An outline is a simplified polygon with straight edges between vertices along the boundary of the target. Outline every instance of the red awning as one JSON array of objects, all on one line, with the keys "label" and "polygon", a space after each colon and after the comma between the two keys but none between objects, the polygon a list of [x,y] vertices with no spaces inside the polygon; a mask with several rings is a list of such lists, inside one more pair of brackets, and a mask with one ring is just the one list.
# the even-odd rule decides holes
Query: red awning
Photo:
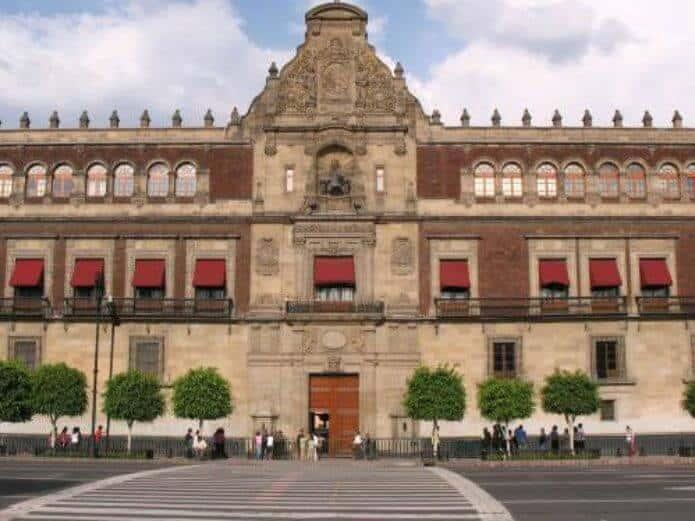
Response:
[{"label": "red awning", "polygon": [[220,288],[226,286],[226,264],[224,259],[197,259],[192,283],[194,287],[209,288]]},{"label": "red awning", "polygon": [[590,259],[589,264],[589,268],[591,287],[594,288],[600,288],[619,287],[623,283],[615,259]]},{"label": "red awning", "polygon": [[165,281],[165,261],[162,259],[148,259],[144,260],[136,260],[134,273],[132,281],[132,286],[139,288],[163,288]]},{"label": "red awning", "polygon": [[14,269],[9,284],[13,287],[35,287],[41,285],[43,281],[44,267],[44,263],[43,259],[17,259],[15,262]]},{"label": "red awning", "polygon": [[104,263],[103,259],[77,259],[74,268],[71,283],[74,288],[88,288],[95,287],[100,276],[102,276],[104,272]]},{"label": "red awning", "polygon": [[440,288],[453,288],[470,289],[470,280],[467,260],[440,260]]},{"label": "red awning", "polygon": [[314,285],[319,286],[346,285],[355,285],[355,273],[353,257],[315,257],[314,262]]},{"label": "red awning", "polygon": [[552,285],[570,286],[569,279],[566,263],[564,259],[555,259],[549,260],[539,260],[539,278],[541,287]]},{"label": "red awning", "polygon": [[671,286],[673,282],[665,259],[640,259],[639,265],[640,269],[641,287],[658,287]]}]

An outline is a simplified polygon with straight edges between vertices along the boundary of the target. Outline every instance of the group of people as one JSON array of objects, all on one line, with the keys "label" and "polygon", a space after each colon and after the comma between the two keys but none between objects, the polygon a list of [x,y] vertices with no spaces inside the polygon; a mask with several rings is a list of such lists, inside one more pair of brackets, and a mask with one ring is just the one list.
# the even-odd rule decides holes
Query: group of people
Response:
[{"label": "group of people", "polygon": [[321,450],[325,442],[325,438],[321,437],[314,431],[306,435],[304,429],[299,429],[296,439],[295,455],[298,460],[303,461],[318,461]]},{"label": "group of people", "polygon": [[363,435],[358,429],[353,439],[353,455],[354,459],[372,459],[374,453],[372,440],[368,432]]},{"label": "group of people", "polygon": [[[208,443],[200,431],[196,430],[194,435],[192,428],[189,428],[184,438],[184,442],[186,447],[186,456],[190,458],[202,458],[207,455],[208,447]],[[210,456],[214,459],[223,458],[227,458],[225,430],[220,427],[215,432],[212,437],[211,451]]]}]

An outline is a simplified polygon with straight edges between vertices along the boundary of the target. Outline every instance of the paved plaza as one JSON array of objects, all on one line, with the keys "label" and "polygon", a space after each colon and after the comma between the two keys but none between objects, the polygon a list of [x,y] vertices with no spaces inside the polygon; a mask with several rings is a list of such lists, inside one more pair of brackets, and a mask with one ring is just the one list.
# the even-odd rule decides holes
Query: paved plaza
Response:
[{"label": "paved plaza", "polygon": [[415,519],[422,521],[435,520],[510,521],[510,517],[498,503],[464,479],[446,470],[422,468],[411,462],[398,463],[382,462],[377,463],[328,460],[317,463],[273,462],[252,463],[236,461],[152,470],[129,476],[117,476],[16,505],[0,514],[0,521],[73,519],[106,521],[117,520],[204,520],[251,519],[255,520],[300,519],[404,520]]}]

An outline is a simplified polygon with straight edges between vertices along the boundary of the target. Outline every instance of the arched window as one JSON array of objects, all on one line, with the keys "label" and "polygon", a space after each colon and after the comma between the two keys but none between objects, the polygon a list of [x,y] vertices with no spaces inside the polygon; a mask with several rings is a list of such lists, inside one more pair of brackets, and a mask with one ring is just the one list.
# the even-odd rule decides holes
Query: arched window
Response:
[{"label": "arched window", "polygon": [[87,197],[105,197],[107,190],[107,170],[102,164],[93,164],[87,171]]},{"label": "arched window", "polygon": [[680,199],[680,191],[678,170],[675,165],[668,163],[661,166],[657,174],[657,187],[663,198],[668,199]]},{"label": "arched window", "polygon": [[549,163],[542,163],[537,170],[537,188],[538,196],[542,198],[553,198],[557,197],[557,170],[555,166]]},{"label": "arched window", "polygon": [[132,197],[134,190],[134,169],[130,164],[122,163],[115,168],[114,173],[114,197]]},{"label": "arched window", "polygon": [[646,173],[644,167],[637,163],[632,163],[627,167],[626,186],[627,194],[632,199],[642,199],[646,197]]},{"label": "arched window", "polygon": [[42,165],[34,165],[27,171],[26,188],[26,197],[31,198],[43,197],[46,195],[47,185],[47,173],[46,168]]},{"label": "arched window", "polygon": [[523,194],[522,175],[522,171],[519,165],[515,163],[509,163],[502,168],[502,189],[504,197],[509,198],[520,198]]},{"label": "arched window", "polygon": [[564,171],[565,175],[564,184],[566,197],[574,199],[583,199],[585,196],[585,170],[579,163],[571,163],[565,167]]},{"label": "arched window", "polygon": [[6,198],[10,197],[12,193],[13,183],[13,170],[10,166],[5,164],[6,165],[0,165],[0,198]]},{"label": "arched window", "polygon": [[692,199],[695,199],[695,163],[691,163],[687,168],[686,173],[686,188],[688,196]]},{"label": "arched window", "polygon": [[60,165],[54,170],[53,177],[53,187],[52,192],[54,197],[59,198],[67,198],[71,195],[73,187],[73,169],[68,165]]},{"label": "arched window", "polygon": [[196,166],[190,163],[184,163],[177,168],[176,173],[176,182],[175,187],[177,196],[182,197],[193,197],[196,192]]},{"label": "arched window", "polygon": [[148,185],[147,183],[148,195],[151,197],[165,197],[168,195],[169,183],[169,168],[163,163],[156,163],[150,167],[148,171]]},{"label": "arched window", "polygon": [[619,198],[619,170],[614,164],[608,163],[604,163],[599,169],[599,191],[602,198]]},{"label": "arched window", "polygon": [[474,184],[475,196],[479,198],[490,198],[495,196],[495,189],[494,168],[489,163],[482,163],[475,168],[474,177]]}]

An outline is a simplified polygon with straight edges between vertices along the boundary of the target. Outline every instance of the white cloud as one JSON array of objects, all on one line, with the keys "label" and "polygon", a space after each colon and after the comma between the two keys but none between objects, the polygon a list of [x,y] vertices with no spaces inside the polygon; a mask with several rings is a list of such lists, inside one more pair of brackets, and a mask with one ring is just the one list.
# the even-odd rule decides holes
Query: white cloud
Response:
[{"label": "white cloud", "polygon": [[[648,0],[614,0],[603,2],[593,1],[584,3],[581,9],[593,10],[593,14],[577,15],[593,20],[599,31],[592,36],[592,43],[569,59],[556,61],[545,47],[564,41],[562,31],[552,27],[544,35],[542,26],[529,27],[521,36],[522,42],[512,42],[511,36],[502,42],[476,33],[443,61],[432,66],[429,78],[410,80],[414,91],[422,98],[427,110],[438,107],[449,125],[457,123],[462,107],[467,105],[475,124],[488,125],[494,107],[499,107],[504,124],[519,125],[523,108],[528,106],[537,125],[548,125],[554,109],[559,108],[567,125],[577,125],[585,108],[591,108],[596,124],[609,124],[615,109],[622,110],[626,124],[639,125],[644,109],[650,109],[658,125],[668,125],[674,109],[679,108],[686,118],[695,112],[695,62],[692,58],[692,50],[695,46],[695,34],[683,28],[683,21],[695,19],[695,3],[685,0],[664,0],[657,5]],[[436,10],[442,8],[455,26],[464,16],[472,17],[466,24],[477,25],[476,12],[457,11],[454,7],[464,3],[451,0],[427,0],[432,17],[445,16]],[[546,0],[516,0],[507,12],[496,12],[504,19],[516,13],[520,30],[535,18],[524,19],[517,11],[523,3],[536,5],[565,4]],[[630,37],[615,39],[612,32],[629,31]],[[582,34],[581,24],[572,24],[568,31]],[[509,29],[512,22],[496,22]]]},{"label": "white cloud", "polygon": [[65,126],[75,126],[81,110],[88,109],[95,124],[104,125],[112,108],[118,108],[123,125],[134,126],[143,109],[148,108],[156,124],[167,124],[175,108],[181,108],[185,124],[200,125],[205,111],[211,106],[219,124],[226,121],[234,103],[244,112],[253,97],[263,86],[269,64],[273,59],[282,64],[290,56],[290,52],[262,49],[252,44],[242,29],[242,22],[226,0],[154,0],[144,3],[132,0],[123,8],[110,10],[103,14],[31,15],[5,16],[0,19],[0,109],[7,126],[15,126],[21,111],[28,110],[35,126],[46,126],[50,111],[58,109]]}]

